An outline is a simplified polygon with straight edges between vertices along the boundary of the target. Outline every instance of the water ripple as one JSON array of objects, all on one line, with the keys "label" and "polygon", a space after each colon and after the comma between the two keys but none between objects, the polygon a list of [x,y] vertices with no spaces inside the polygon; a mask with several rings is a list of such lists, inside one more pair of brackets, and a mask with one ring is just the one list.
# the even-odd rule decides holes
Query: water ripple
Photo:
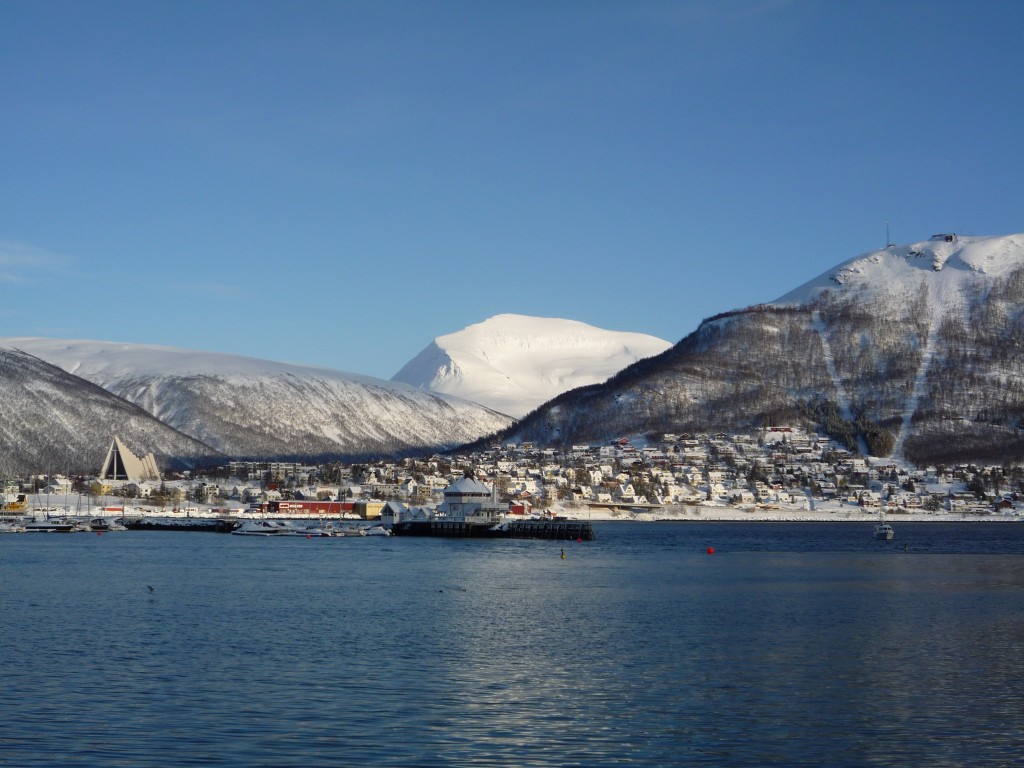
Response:
[{"label": "water ripple", "polygon": [[[65,537],[2,537],[6,653],[1,657],[0,766],[631,766],[704,765],[1000,766],[1012,764],[1024,750],[1020,599],[1024,576],[1015,538],[995,555],[989,532],[910,531],[928,555],[854,544],[843,527],[833,548],[821,538],[829,526],[786,528],[730,526],[606,526],[594,543],[570,546],[566,561],[552,542],[403,541],[376,548],[349,542],[310,547],[291,542],[244,542],[209,534],[129,533],[88,541]],[[711,536],[719,555],[702,553]]]}]

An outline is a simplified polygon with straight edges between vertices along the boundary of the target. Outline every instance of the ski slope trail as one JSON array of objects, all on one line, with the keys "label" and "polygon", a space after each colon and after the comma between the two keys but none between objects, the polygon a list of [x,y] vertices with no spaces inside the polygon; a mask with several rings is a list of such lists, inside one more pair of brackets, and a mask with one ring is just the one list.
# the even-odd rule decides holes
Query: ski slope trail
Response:
[{"label": "ski slope trail", "polygon": [[[827,373],[831,379],[835,388],[837,401],[841,415],[844,420],[852,423],[853,417],[850,401],[848,396],[836,369],[834,356],[826,334],[827,329],[818,310],[813,310],[812,315],[812,325],[820,339]],[[868,454],[866,442],[861,435],[857,435],[858,449],[863,456]]]},{"label": "ski slope trail", "polygon": [[891,454],[892,458],[900,461],[904,460],[904,446],[907,435],[910,434],[911,424],[914,415],[917,411],[926,386],[934,354],[938,329],[940,323],[938,318],[933,315],[924,349],[921,356],[921,361],[915,376],[912,392],[905,402],[902,414],[901,427]]}]

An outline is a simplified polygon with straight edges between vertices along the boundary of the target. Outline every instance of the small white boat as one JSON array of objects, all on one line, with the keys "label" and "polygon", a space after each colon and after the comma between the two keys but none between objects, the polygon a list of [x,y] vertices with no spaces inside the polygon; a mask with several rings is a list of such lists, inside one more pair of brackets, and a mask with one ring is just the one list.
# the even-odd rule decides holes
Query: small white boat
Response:
[{"label": "small white boat", "polygon": [[102,532],[123,531],[127,530],[126,526],[116,520],[112,520],[105,518],[98,517],[90,520],[89,524],[92,530],[98,532]]},{"label": "small white boat", "polygon": [[261,519],[259,520],[247,520],[230,533],[234,535],[261,536],[274,536],[297,535],[300,533],[283,521],[267,520]]},{"label": "small white boat", "polygon": [[884,521],[884,517],[880,517],[879,522],[874,526],[873,535],[874,539],[887,541],[893,539],[894,535],[894,530],[891,525]]},{"label": "small white boat", "polygon": [[311,526],[308,530],[317,531],[322,535],[336,537],[360,536],[364,535],[365,529],[361,526],[349,523],[345,524],[333,522],[328,522]]},{"label": "small white boat", "polygon": [[368,536],[388,536],[392,535],[391,530],[381,525],[373,525],[363,529],[363,535]]},{"label": "small white boat", "polygon": [[0,534],[5,533],[23,533],[27,530],[24,525],[17,521],[11,520],[5,520],[0,523]]},{"label": "small white boat", "polygon": [[57,519],[33,520],[25,523],[25,532],[72,532],[81,529],[74,523],[62,517]]},{"label": "small white boat", "polygon": [[321,527],[298,528],[286,521],[261,519],[259,520],[247,520],[230,533],[237,535],[260,536],[295,537],[311,538],[337,535]]},{"label": "small white boat", "polygon": [[316,525],[310,525],[304,528],[296,529],[296,535],[300,535],[308,537],[330,537],[338,535],[333,528],[331,523]]}]

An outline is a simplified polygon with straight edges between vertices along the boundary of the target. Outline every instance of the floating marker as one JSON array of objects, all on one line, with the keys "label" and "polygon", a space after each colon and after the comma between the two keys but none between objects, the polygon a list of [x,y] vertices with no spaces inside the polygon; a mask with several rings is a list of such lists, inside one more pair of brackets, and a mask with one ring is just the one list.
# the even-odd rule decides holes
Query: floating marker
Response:
[{"label": "floating marker", "polygon": [[708,555],[713,555],[715,552],[714,548],[709,546],[706,551]]}]

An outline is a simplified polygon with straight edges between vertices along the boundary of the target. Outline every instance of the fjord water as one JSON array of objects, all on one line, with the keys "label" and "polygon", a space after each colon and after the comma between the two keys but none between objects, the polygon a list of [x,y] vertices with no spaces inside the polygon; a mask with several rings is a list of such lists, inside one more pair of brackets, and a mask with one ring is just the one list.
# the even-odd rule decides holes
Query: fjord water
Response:
[{"label": "fjord water", "polygon": [[893,542],[873,542],[870,524],[595,523],[596,542],[494,541],[370,538],[268,540],[199,533],[24,534],[0,537],[3,627],[0,765],[23,766],[378,766],[831,765],[926,766],[1011,765],[1024,753],[1024,524],[898,524]]}]

